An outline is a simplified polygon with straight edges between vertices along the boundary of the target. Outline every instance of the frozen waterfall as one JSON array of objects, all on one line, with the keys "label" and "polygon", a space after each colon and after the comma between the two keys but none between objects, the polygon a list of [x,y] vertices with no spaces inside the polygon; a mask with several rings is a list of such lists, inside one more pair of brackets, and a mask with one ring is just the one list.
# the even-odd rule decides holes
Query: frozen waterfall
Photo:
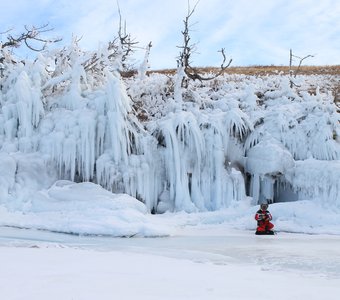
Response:
[{"label": "frozen waterfall", "polygon": [[[10,197],[8,190],[16,191],[15,179],[18,156],[22,162],[25,155],[35,154],[32,164],[37,164],[38,157],[57,179],[66,179],[78,182],[89,181],[94,182],[115,193],[126,193],[144,202],[149,212],[184,211],[191,212],[224,209],[247,199],[246,192],[257,202],[263,198],[274,198],[278,179],[289,183],[301,198],[322,198],[325,202],[339,205],[339,187],[334,178],[339,178],[338,164],[340,156],[338,115],[330,94],[317,91],[315,95],[291,90],[285,77],[277,76],[260,78],[238,77],[221,77],[213,82],[201,83],[191,82],[186,90],[180,88],[175,76],[171,77],[158,74],[122,80],[118,71],[107,62],[107,58],[98,55],[98,64],[103,67],[92,73],[85,67],[90,55],[80,51],[74,46],[67,49],[70,60],[66,62],[52,56],[40,57],[35,62],[7,66],[6,75],[1,79],[0,144],[3,166],[10,166],[10,171],[4,175],[12,178],[2,179],[6,188],[1,190],[2,197]],[[5,163],[6,154],[11,157],[10,162]],[[329,170],[323,174],[319,168]],[[49,72],[44,66],[48,64]]]}]

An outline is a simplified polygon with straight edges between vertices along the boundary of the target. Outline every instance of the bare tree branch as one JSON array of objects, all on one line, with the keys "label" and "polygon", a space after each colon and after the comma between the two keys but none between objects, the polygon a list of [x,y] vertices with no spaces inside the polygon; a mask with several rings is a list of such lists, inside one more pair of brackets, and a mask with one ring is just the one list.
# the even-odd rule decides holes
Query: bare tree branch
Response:
[{"label": "bare tree branch", "polygon": [[[117,6],[118,8],[119,20],[118,37],[115,37],[112,42],[109,43],[109,50],[114,50],[112,54],[109,57],[109,59],[113,57],[117,57],[120,51],[122,66],[123,64],[123,69],[127,69],[128,68],[127,64],[127,60],[128,58],[135,50],[135,49],[139,47],[135,46],[140,42],[135,41],[135,39],[131,37],[131,34],[127,33],[127,30],[126,21],[124,21],[124,27],[123,29],[121,10],[120,11],[119,1],[117,0]],[[119,42],[119,45],[117,45],[117,42]]]},{"label": "bare tree branch", "polygon": [[6,34],[14,29],[12,28],[9,29],[3,32],[0,32],[0,35],[5,34]]},{"label": "bare tree branch", "polygon": [[184,20],[183,19],[184,25],[184,30],[181,32],[183,36],[183,45],[177,47],[182,49],[180,53],[179,57],[177,61],[178,65],[184,68],[184,71],[187,77],[193,80],[197,79],[201,81],[212,80],[221,75],[225,70],[225,69],[229,67],[233,59],[230,59],[225,66],[226,60],[225,49],[223,48],[219,51],[222,55],[223,59],[220,69],[214,76],[209,77],[205,77],[200,74],[197,69],[191,66],[191,61],[190,61],[192,53],[194,53],[196,49],[196,44],[190,44],[191,37],[190,36],[190,29],[193,25],[189,23],[191,17],[195,11],[199,1],[197,1],[192,9],[190,7],[190,1],[188,0],[188,11],[186,16]]},{"label": "bare tree branch", "polygon": [[300,70],[300,68],[302,64],[302,62],[306,59],[310,57],[314,57],[314,55],[308,55],[302,58],[297,56],[293,55],[293,57],[298,58],[300,60],[299,63],[297,70],[295,71],[294,78],[296,78],[297,74]]},{"label": "bare tree branch", "polygon": [[[292,49],[290,49],[290,60],[289,67],[290,83],[290,87],[293,88],[293,86],[299,87],[299,85],[298,85],[294,82],[292,78],[296,78],[297,75],[299,71],[303,61],[308,58],[313,57],[315,56],[310,54],[306,56],[301,58],[301,57],[294,55],[293,54]],[[295,58],[299,59],[299,64],[297,68],[294,73],[292,66],[293,58]]]},{"label": "bare tree branch", "polygon": [[[1,49],[8,48],[6,47],[18,48],[23,42],[30,50],[37,51],[41,51],[45,49],[47,44],[51,43],[55,43],[61,41],[61,38],[47,39],[41,37],[41,34],[53,30],[53,28],[48,28],[49,24],[48,23],[38,27],[34,27],[33,25],[30,29],[28,26],[25,26],[25,32],[22,33],[18,36],[14,36],[10,34],[7,37],[7,41],[1,44]],[[34,47],[30,42],[36,42],[40,43],[44,44],[39,48]],[[9,30],[5,33],[7,33],[11,30]]]},{"label": "bare tree branch", "polygon": [[129,57],[139,48],[145,50],[145,48],[137,46],[138,42],[135,41],[127,31],[126,22],[122,20],[122,16],[121,11],[118,0],[117,1],[117,8],[119,19],[118,32],[108,44],[107,49],[109,54],[104,58],[103,54],[99,55],[95,53],[88,59],[82,64],[86,71],[90,71],[90,70],[94,73],[98,73],[102,72],[104,68],[107,64],[107,60],[113,62],[115,66],[123,77],[128,77],[136,71],[132,68],[132,64],[130,64]]}]

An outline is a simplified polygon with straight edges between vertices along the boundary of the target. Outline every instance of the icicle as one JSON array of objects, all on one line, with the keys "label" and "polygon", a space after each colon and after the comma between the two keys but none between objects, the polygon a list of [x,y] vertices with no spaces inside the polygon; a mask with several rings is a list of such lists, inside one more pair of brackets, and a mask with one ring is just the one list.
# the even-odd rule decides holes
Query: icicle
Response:
[{"label": "icicle", "polygon": [[32,87],[32,83],[28,76],[25,72],[21,72],[14,86],[12,93],[12,100],[16,105],[17,112],[18,116],[19,128],[19,135],[23,137],[27,137],[31,136],[33,132],[33,128],[37,126],[40,120],[40,116],[44,114],[43,106],[40,97],[40,92],[36,91],[34,87]]},{"label": "icicle", "polygon": [[96,139],[95,135],[96,125],[96,115],[94,111],[84,110],[80,112],[79,120],[78,118],[80,133],[80,143],[78,151],[78,156],[79,160],[78,162],[80,166],[80,170],[84,180],[88,181],[92,179],[94,174],[95,156],[95,143]]},{"label": "icicle", "polygon": [[[179,66],[177,70],[176,77],[176,79],[174,89],[174,98],[175,102],[179,105],[181,105],[183,101],[182,88],[182,82],[185,78],[186,76],[184,70],[185,69],[181,66]],[[181,107],[179,106],[178,108],[180,109]]]},{"label": "icicle", "polygon": [[148,70],[149,66],[149,61],[150,51],[152,46],[151,41],[146,47],[144,59],[138,71],[138,76],[140,80],[143,80],[145,78],[147,70]]}]

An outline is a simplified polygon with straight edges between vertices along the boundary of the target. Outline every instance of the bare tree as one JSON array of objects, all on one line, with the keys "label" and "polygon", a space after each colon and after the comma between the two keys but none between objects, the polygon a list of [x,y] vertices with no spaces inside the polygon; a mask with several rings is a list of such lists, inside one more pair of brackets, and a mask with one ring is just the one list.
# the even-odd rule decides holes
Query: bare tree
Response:
[{"label": "bare tree", "polygon": [[185,73],[187,77],[193,80],[197,79],[201,81],[206,80],[210,80],[214,79],[219,76],[230,66],[232,60],[231,58],[225,66],[226,60],[225,49],[223,48],[219,51],[222,55],[223,59],[219,71],[214,75],[209,77],[205,77],[199,73],[199,71],[191,65],[191,55],[195,52],[196,48],[196,44],[190,44],[191,37],[190,36],[190,27],[194,26],[189,22],[191,17],[195,11],[199,1],[197,1],[191,10],[189,0],[188,1],[188,12],[184,20],[183,19],[184,25],[184,30],[182,31],[183,39],[183,45],[177,47],[182,49],[177,62],[179,67],[183,67]]},{"label": "bare tree", "polygon": [[[90,70],[93,72],[100,73],[104,68],[110,61],[120,73],[124,77],[129,77],[137,72],[133,65],[129,59],[132,55],[137,49],[144,49],[146,48],[136,46],[140,43],[134,39],[131,34],[127,32],[126,21],[122,22],[122,16],[118,0],[117,2],[117,6],[119,17],[119,25],[117,34],[113,38],[108,44],[107,48],[108,52],[107,57],[103,58],[103,53],[101,56],[96,53],[83,64],[86,71]],[[150,50],[151,46],[151,41],[148,47],[150,47],[145,50]],[[108,60],[106,63],[102,62],[106,59]]]},{"label": "bare tree", "polygon": [[[310,54],[304,57],[300,57],[295,55],[294,56],[291,48],[290,51],[290,60],[289,67],[290,83],[290,87],[293,88],[293,86],[297,86],[298,88],[298,85],[294,82],[293,78],[297,78],[296,77],[300,70],[300,68],[304,60],[311,57],[314,57],[314,55],[310,55]],[[299,63],[297,68],[293,72],[293,59],[295,58],[299,59]]]},{"label": "bare tree", "polygon": [[129,63],[128,59],[135,51],[138,47],[137,46],[139,42],[135,40],[130,33],[127,32],[126,20],[123,25],[121,12],[118,0],[117,3],[119,18],[119,23],[118,34],[110,43],[109,41],[108,49],[111,53],[108,58],[111,59],[119,59],[122,65],[121,75],[127,72],[129,73],[133,68]]}]

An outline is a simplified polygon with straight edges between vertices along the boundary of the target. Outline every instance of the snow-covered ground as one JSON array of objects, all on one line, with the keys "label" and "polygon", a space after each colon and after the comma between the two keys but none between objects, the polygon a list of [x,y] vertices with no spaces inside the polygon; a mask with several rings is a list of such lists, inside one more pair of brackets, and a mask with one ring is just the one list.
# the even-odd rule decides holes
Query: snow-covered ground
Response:
[{"label": "snow-covered ground", "polygon": [[185,226],[177,229],[172,237],[144,238],[118,238],[94,236],[78,236],[39,231],[0,227],[0,289],[1,299],[11,300],[28,299],[40,300],[67,299],[79,300],[96,299],[184,299],[263,299],[268,297],[274,299],[300,299],[304,300],[323,299],[333,300],[338,299],[340,292],[340,236],[280,233],[275,236],[255,236],[252,231],[233,230],[226,225],[206,226]]},{"label": "snow-covered ground", "polygon": [[251,205],[251,199],[237,203],[225,210],[191,213],[182,212],[151,215],[144,204],[125,194],[113,194],[92,183],[74,183],[67,181],[57,181],[53,186],[36,194],[36,197],[27,198],[21,211],[16,210],[18,203],[0,207],[0,291],[1,299],[11,300],[28,299],[40,300],[51,299],[146,299],[263,299],[265,293],[276,299],[320,299],[320,294],[328,300],[338,299],[340,291],[340,220],[338,209],[310,200],[272,204],[269,208],[272,214],[277,236],[254,236],[256,224],[253,216],[259,207]]},{"label": "snow-covered ground", "polygon": [[[153,215],[148,212],[146,206],[136,199],[126,194],[114,194],[93,183],[75,183],[68,181],[58,181],[49,188],[31,194],[24,190],[25,201],[18,201],[14,200],[0,207],[0,226],[37,229],[58,232],[85,235],[105,235],[115,237],[148,237],[171,236],[179,228],[190,226],[202,227],[220,225],[241,230],[254,230],[256,225],[253,217],[258,207],[251,204],[252,200],[249,196],[247,200],[236,202],[228,208],[215,211],[188,213],[182,212]],[[340,235],[340,213],[339,208],[308,200],[301,201],[277,203],[270,205],[270,210],[273,216],[276,231],[315,234],[327,234]]]}]

